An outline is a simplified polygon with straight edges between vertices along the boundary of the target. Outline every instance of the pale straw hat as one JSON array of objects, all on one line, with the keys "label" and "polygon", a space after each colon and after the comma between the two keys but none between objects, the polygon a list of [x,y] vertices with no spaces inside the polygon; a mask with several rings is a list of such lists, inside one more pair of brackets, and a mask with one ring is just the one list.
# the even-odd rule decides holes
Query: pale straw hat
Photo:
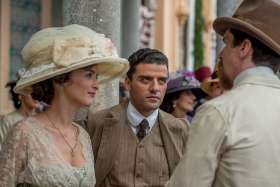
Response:
[{"label": "pale straw hat", "polygon": [[218,84],[220,84],[220,81],[218,75],[219,75],[219,71],[221,71],[221,69],[219,69],[219,65],[221,64],[220,58],[219,58],[214,69],[214,71],[211,76],[202,81],[201,85],[201,89],[206,93],[209,95],[211,95],[213,88],[212,90],[213,85]]},{"label": "pale straw hat", "polygon": [[82,68],[96,64],[99,76],[98,81],[100,84],[125,74],[128,68],[128,60],[118,57],[116,48],[112,42],[102,34],[100,34],[84,26],[74,24],[63,27],[53,27],[44,29],[34,34],[22,50],[22,55],[26,68],[19,70],[20,78],[14,90],[18,93],[23,93],[30,89],[31,86],[39,82]]},{"label": "pale straw hat", "polygon": [[210,79],[206,80],[201,83],[201,89],[206,93],[209,95],[211,94],[212,90],[213,83],[214,84],[219,84],[219,79],[217,78],[213,78],[215,79]]}]

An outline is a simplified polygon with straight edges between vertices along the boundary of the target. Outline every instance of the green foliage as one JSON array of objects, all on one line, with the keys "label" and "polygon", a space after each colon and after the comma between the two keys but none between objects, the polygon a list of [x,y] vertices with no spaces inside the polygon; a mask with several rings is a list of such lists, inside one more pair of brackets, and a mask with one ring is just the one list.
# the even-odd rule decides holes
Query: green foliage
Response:
[{"label": "green foliage", "polygon": [[203,7],[203,0],[196,0],[195,9],[195,29],[194,48],[194,69],[197,69],[203,65],[204,57],[204,51],[203,36],[204,26]]}]

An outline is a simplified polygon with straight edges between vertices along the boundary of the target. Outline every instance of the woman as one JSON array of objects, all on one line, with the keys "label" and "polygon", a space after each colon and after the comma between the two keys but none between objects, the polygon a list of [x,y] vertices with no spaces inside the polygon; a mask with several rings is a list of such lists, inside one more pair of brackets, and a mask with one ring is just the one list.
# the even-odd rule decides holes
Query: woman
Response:
[{"label": "woman", "polygon": [[200,85],[199,83],[194,77],[193,73],[189,72],[185,72],[182,76],[176,78],[169,81],[167,85],[167,90],[162,104],[160,108],[165,111],[171,114],[175,117],[181,119],[189,125],[192,117],[192,112],[193,112],[196,99],[199,95],[203,94],[200,89]]},{"label": "woman", "polygon": [[219,96],[222,95],[224,90],[223,89],[221,86],[220,81],[215,72],[212,75],[211,79],[207,80],[203,82],[202,81],[201,88],[206,94],[207,92],[208,97],[206,97],[206,100],[210,100]]},{"label": "woman", "polygon": [[14,88],[16,84],[15,80],[7,83],[6,87],[9,87],[9,91],[12,99],[13,104],[16,110],[1,117],[0,122],[0,152],[1,150],[1,146],[11,128],[18,122],[30,116],[31,115],[35,114],[36,109],[39,109],[41,105],[38,101],[33,99],[30,94],[26,95],[18,94],[13,91]]},{"label": "woman", "polygon": [[202,81],[201,87],[204,92],[208,94],[208,100],[215,98],[221,95],[225,92],[230,90],[233,86],[231,82],[228,78],[224,73],[223,67],[223,63],[220,57],[215,67],[215,71],[213,73],[210,79],[203,82]]},{"label": "woman", "polygon": [[226,92],[232,89],[233,85],[232,81],[230,81],[230,78],[225,74],[224,67],[223,63],[222,58],[218,58],[218,61],[216,65],[216,73],[219,80],[220,84],[223,89],[224,92]]},{"label": "woman", "polygon": [[27,185],[45,187],[49,186],[56,187],[77,187],[94,186],[95,180],[92,149],[90,139],[86,131],[76,124],[71,121],[74,115],[80,108],[91,104],[98,88],[97,83],[102,83],[121,75],[127,70],[128,66],[127,60],[119,58],[116,53],[116,49],[110,40],[86,27],[75,25],[71,25],[59,28],[50,28],[44,29],[33,35],[22,51],[23,58],[27,66],[26,70],[21,72],[21,78],[18,82],[15,88],[15,92],[20,93],[31,93],[33,97],[38,100],[43,101],[49,105],[46,111],[31,117],[17,124],[3,146],[3,150],[0,156],[0,180],[2,186]]}]

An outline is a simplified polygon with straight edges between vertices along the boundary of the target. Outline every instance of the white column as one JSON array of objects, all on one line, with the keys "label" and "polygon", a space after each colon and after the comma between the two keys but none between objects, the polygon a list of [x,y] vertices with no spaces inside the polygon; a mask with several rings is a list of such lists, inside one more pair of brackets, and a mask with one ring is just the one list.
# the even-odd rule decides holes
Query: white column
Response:
[{"label": "white column", "polygon": [[126,58],[129,56],[138,49],[139,45],[139,33],[140,7],[140,1],[124,0],[122,2],[122,21],[121,34],[122,38],[121,45],[121,51],[122,57]]},{"label": "white column", "polygon": [[9,79],[9,72],[10,52],[9,54],[10,48],[10,42],[11,44],[10,37],[10,0],[0,0],[1,5],[0,6],[0,58],[0,115],[3,114],[10,112],[12,109],[12,105],[8,102],[11,101],[7,98],[9,97],[8,93],[8,89],[4,88]]},{"label": "white column", "polygon": [[[120,52],[120,39],[121,17],[121,0],[72,0],[63,1],[63,24],[65,25],[74,23],[83,25],[89,27],[97,32],[105,34],[107,37],[111,38],[114,43]],[[91,110],[96,111],[108,108],[119,103],[119,80],[114,80],[106,84],[99,86],[98,92],[94,100],[94,102],[90,109]],[[80,117],[82,118],[84,113],[82,111]]]},{"label": "white column", "polygon": [[188,31],[187,42],[188,40],[187,49],[187,69],[191,71],[193,70],[194,66],[194,58],[193,54],[194,48],[194,36],[195,18],[195,0],[189,0],[189,4],[190,12],[188,24]]},{"label": "white column", "polygon": [[[210,31],[211,43],[210,60],[210,65],[213,69],[215,66],[215,65],[217,58],[217,50],[216,52],[217,42],[216,44],[217,39],[216,34],[213,28],[213,27],[212,25]],[[213,21],[217,16],[217,0],[212,0],[211,3],[212,13]]]}]

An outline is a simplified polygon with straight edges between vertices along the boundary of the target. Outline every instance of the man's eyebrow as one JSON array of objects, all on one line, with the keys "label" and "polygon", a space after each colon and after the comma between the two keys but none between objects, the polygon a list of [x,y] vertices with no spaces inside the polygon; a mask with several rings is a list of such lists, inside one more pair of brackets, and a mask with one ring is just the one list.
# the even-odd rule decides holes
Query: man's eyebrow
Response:
[{"label": "man's eyebrow", "polygon": [[[145,75],[139,75],[138,78],[152,79],[155,78],[153,76]],[[157,79],[166,80],[169,78],[166,76],[160,76],[162,77],[157,77]]]},{"label": "man's eyebrow", "polygon": [[139,78],[152,78],[152,76],[146,75],[139,75]]},{"label": "man's eyebrow", "polygon": [[163,80],[167,80],[169,78],[166,76],[161,76],[163,77],[159,77],[159,79]]}]

